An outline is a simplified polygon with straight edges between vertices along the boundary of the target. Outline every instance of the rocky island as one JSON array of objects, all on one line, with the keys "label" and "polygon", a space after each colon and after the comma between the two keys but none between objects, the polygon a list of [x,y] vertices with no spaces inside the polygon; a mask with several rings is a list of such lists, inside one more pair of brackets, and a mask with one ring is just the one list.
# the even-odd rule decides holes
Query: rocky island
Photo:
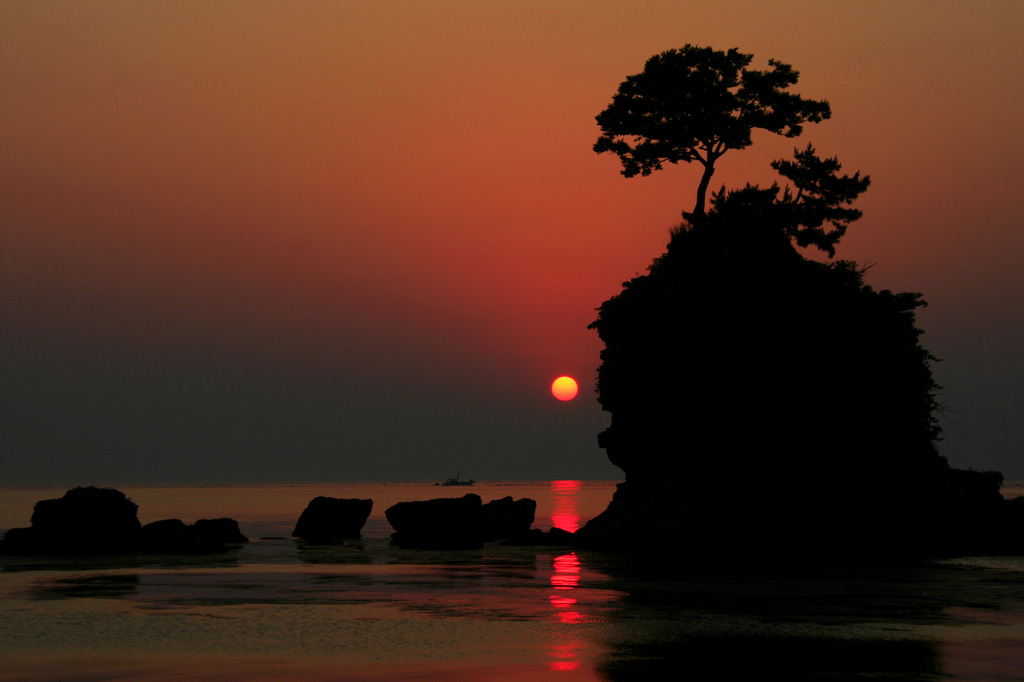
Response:
[{"label": "rocky island", "polygon": [[810,144],[771,164],[781,179],[769,186],[723,187],[706,199],[715,164],[724,153],[749,146],[755,129],[793,138],[832,115],[829,103],[789,93],[799,74],[788,65],[772,59],[767,70],[750,70],[751,55],[689,45],[651,57],[642,73],[628,77],[598,120],[602,133],[593,150],[618,155],[624,176],[647,175],[670,163],[695,163],[703,167],[694,208],[673,231],[665,253],[654,259],[647,273],[624,283],[622,292],[602,304],[593,328],[604,343],[598,380],[599,402],[612,418],[598,442],[625,477],[607,510],[576,532],[586,546],[623,550],[659,545],[690,556],[821,556],[899,558],[1024,552],[1022,500],[1005,501],[1000,495],[1001,473],[954,470],[938,452],[940,403],[930,367],[935,359],[922,344],[914,313],[925,304],[922,294],[873,289],[864,279],[868,268],[835,257],[837,243],[862,212],[852,206],[869,185],[868,176],[843,174],[837,158],[822,158]]}]

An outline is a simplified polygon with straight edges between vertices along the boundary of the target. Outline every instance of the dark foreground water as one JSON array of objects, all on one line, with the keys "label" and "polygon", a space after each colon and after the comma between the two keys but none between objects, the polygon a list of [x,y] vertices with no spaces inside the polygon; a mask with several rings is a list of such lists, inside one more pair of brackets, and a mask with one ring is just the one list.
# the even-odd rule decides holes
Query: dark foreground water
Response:
[{"label": "dark foreground water", "polygon": [[[848,679],[881,680],[1024,680],[1024,560],[996,557],[931,563],[923,566],[822,568],[804,564],[755,568],[751,565],[701,571],[684,560],[667,561],[671,548],[651,547],[647,556],[615,557],[565,548],[486,547],[475,551],[434,552],[391,549],[383,509],[398,501],[475,493],[488,500],[509,495],[538,500],[537,526],[572,529],[605,508],[615,483],[558,481],[480,484],[468,490],[409,484],[121,487],[140,506],[139,519],[234,517],[253,542],[235,552],[200,558],[146,556],[89,560],[0,559],[0,679],[49,680],[421,680]],[[287,538],[304,505],[315,495],[373,498],[376,504],[362,541],[341,547],[312,547]],[[63,489],[0,488],[0,530],[27,524],[35,500],[63,495]]]}]

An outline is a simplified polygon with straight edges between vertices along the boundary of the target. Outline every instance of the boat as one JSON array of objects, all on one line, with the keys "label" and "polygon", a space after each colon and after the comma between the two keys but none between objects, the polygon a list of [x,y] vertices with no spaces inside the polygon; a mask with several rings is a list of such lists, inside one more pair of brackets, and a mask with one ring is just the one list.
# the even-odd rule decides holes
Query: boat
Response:
[{"label": "boat", "polygon": [[450,478],[440,483],[435,483],[435,485],[446,486],[468,486],[476,484],[474,479],[462,480],[459,473],[457,476],[453,478]]}]

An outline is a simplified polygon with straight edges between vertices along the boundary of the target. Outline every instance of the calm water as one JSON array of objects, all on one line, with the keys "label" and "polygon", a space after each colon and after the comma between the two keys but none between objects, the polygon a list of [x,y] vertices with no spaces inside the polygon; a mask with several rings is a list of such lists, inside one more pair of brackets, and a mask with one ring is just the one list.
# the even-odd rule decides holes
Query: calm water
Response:
[{"label": "calm water", "polygon": [[[431,552],[391,549],[383,510],[398,501],[476,493],[487,500],[505,496],[530,497],[539,502],[535,527],[573,529],[605,508],[615,483],[558,481],[479,484],[468,490],[417,484],[120,487],[140,506],[139,519],[234,517],[253,542],[235,552],[200,558],[144,557],[51,561],[23,558],[0,559],[0,679],[50,680],[173,679],[232,680],[342,680],[431,679],[482,680],[759,679],[770,674],[787,679],[1024,679],[1024,562],[1014,558],[987,558],[896,568],[818,568],[802,565],[755,570],[695,571],[683,557],[672,562],[672,547],[652,547],[650,556],[616,557],[568,549],[487,547],[473,551]],[[362,541],[341,547],[311,547],[287,538],[300,512],[315,495],[372,498],[375,504]],[[0,529],[27,525],[35,500],[63,495],[63,489],[0,488]],[[662,566],[657,573],[635,571],[643,564]]]}]

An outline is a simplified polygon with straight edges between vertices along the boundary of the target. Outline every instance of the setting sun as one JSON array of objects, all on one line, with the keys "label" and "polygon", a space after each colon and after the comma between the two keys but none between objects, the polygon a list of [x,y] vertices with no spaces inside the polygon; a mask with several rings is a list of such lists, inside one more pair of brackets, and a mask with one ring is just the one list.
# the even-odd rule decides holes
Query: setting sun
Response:
[{"label": "setting sun", "polygon": [[560,376],[551,384],[551,391],[553,396],[562,401],[569,401],[576,397],[578,390],[578,384],[572,377],[566,376]]}]

